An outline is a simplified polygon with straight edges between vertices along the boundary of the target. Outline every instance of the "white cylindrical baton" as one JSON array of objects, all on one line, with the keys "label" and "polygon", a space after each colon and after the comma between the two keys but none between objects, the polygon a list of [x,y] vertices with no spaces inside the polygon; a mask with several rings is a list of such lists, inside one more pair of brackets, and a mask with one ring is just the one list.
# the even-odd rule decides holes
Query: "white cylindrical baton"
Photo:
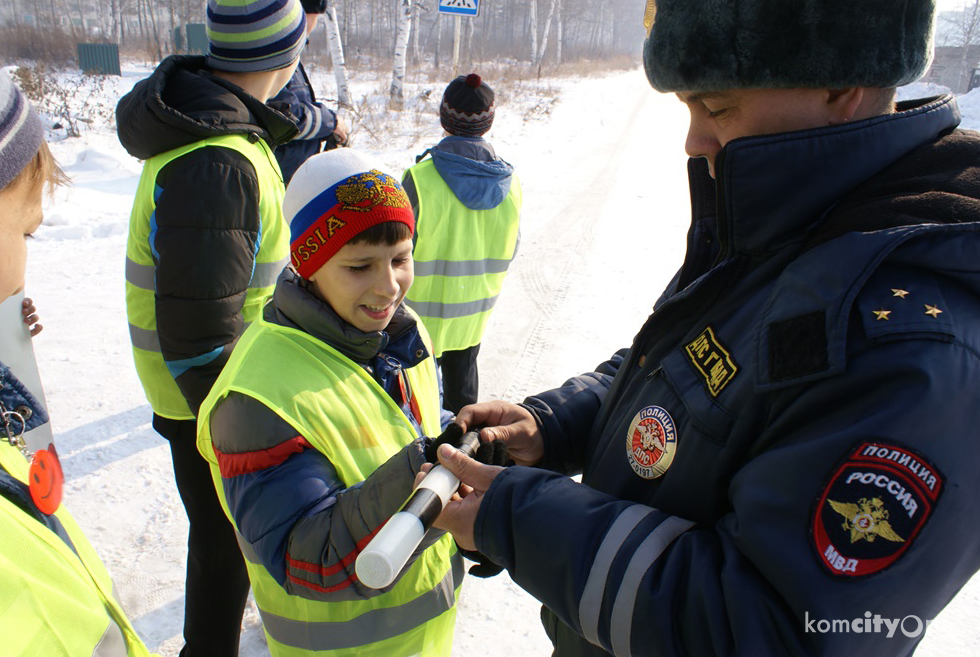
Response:
[{"label": "white cylindrical baton", "polygon": [[[358,556],[355,562],[355,574],[364,585],[377,590],[390,585],[401,571],[429,528],[442,511],[444,506],[459,487],[459,481],[451,472],[441,465],[436,465],[425,476],[399,512],[392,516]],[[459,450],[472,457],[479,446],[478,432],[472,431],[463,435]]]}]

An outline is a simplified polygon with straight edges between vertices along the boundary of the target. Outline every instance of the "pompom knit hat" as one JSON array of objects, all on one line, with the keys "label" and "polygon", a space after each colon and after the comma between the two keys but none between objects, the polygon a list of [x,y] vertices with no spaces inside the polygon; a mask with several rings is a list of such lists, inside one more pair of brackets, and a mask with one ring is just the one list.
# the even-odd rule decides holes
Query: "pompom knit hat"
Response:
[{"label": "pompom knit hat", "polygon": [[381,223],[391,221],[405,223],[414,234],[415,220],[409,199],[397,179],[381,171],[378,165],[363,154],[349,148],[342,148],[314,155],[300,166],[287,187],[282,210],[291,230],[291,262],[301,277],[308,279],[349,241],[368,228]]},{"label": "pompom knit hat", "polygon": [[306,41],[306,23],[303,8],[298,0],[208,0],[206,26],[209,43],[208,66],[213,69],[230,72],[260,72],[276,70],[286,67],[298,58]]},{"label": "pompom knit hat", "polygon": [[644,64],[651,86],[660,91],[721,91],[731,89],[789,88],[896,87],[917,79],[928,67],[931,57],[935,0],[648,0],[646,20],[653,23],[644,47]]},{"label": "pompom knit hat", "polygon": [[43,128],[39,117],[24,94],[5,71],[0,70],[0,190],[5,189],[23,170],[38,153],[43,137]]},{"label": "pompom knit hat", "polygon": [[486,133],[492,125],[495,110],[494,103],[495,98],[493,90],[483,82],[479,75],[473,73],[453,79],[445,90],[440,108],[440,120],[444,129],[452,135],[471,137],[479,137]]}]

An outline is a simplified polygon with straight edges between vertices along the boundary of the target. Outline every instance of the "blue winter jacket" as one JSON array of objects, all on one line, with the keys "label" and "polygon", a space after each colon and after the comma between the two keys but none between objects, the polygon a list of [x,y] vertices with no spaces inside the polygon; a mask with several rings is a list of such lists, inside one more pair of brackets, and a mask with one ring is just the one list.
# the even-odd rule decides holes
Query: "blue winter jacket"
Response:
[{"label": "blue winter jacket", "polygon": [[[475,527],[476,545],[545,605],[543,620],[559,655],[909,655],[921,638],[923,624],[936,616],[980,566],[980,528],[976,509],[980,480],[980,135],[954,130],[960,118],[951,96],[899,105],[899,112],[839,126],[733,140],[716,157],[717,182],[709,179],[703,159],[690,164],[693,214],[686,260],[629,348],[593,372],[526,400],[545,437],[543,468],[512,467],[496,478],[481,504]],[[582,472],[581,485],[563,475]]]},{"label": "blue winter jacket", "polygon": [[279,110],[288,110],[294,119],[299,132],[292,140],[278,146],[274,152],[282,171],[284,184],[288,184],[297,169],[310,157],[320,152],[323,143],[333,132],[336,126],[336,113],[317,101],[311,84],[301,62],[287,84],[276,96],[269,101],[269,105]]}]

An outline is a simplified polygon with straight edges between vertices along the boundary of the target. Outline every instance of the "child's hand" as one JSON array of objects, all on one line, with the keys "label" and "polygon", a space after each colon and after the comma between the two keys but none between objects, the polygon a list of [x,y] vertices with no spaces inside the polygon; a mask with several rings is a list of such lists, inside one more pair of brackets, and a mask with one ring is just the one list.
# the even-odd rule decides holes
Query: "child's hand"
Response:
[{"label": "child's hand", "polygon": [[39,318],[36,309],[31,298],[24,298],[22,304],[23,323],[29,327],[31,338],[37,335],[42,331],[43,327],[39,322]]}]

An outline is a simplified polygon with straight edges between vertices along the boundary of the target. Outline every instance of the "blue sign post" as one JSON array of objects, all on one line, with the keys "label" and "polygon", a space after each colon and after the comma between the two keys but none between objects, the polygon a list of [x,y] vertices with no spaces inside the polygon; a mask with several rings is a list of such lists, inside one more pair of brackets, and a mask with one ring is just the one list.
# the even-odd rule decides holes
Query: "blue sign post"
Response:
[{"label": "blue sign post", "polygon": [[479,0],[439,0],[438,12],[443,13],[454,14],[460,16],[469,16],[474,17],[479,15]]}]

